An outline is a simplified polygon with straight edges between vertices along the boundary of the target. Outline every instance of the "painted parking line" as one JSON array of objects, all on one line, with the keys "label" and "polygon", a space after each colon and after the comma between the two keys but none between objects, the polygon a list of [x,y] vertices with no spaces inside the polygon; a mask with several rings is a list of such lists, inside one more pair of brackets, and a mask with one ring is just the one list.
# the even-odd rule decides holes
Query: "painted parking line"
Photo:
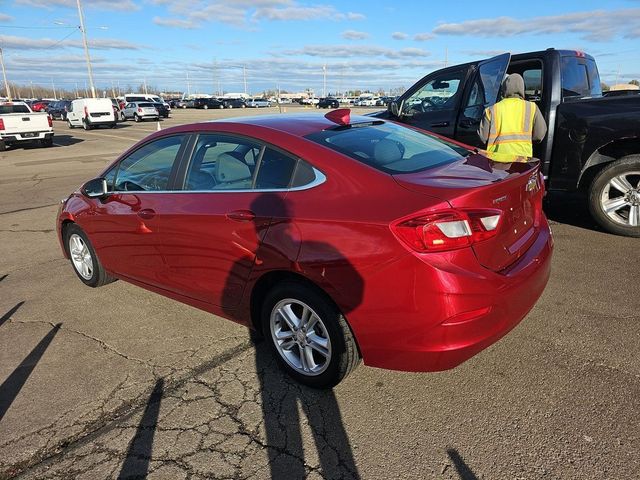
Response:
[{"label": "painted parking line", "polygon": [[134,138],[128,137],[121,135],[116,135],[101,133],[93,132],[89,135],[92,135],[106,137],[120,139],[124,139],[134,141],[138,141],[142,139],[143,138]]}]

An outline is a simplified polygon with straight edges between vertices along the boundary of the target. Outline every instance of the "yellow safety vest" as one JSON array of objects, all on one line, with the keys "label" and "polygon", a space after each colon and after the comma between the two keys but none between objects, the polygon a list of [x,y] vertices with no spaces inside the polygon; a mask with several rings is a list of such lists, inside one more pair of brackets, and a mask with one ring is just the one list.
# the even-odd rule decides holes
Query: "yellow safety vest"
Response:
[{"label": "yellow safety vest", "polygon": [[485,110],[485,114],[490,122],[490,130],[487,145],[487,151],[491,153],[529,157],[533,157],[532,142],[533,123],[537,107],[534,103],[518,98],[506,98]]}]

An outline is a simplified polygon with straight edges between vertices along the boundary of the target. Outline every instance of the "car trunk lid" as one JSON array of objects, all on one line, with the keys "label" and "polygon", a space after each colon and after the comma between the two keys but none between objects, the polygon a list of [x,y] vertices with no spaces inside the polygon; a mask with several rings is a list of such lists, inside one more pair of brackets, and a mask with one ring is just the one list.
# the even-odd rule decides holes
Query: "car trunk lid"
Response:
[{"label": "car trunk lid", "polygon": [[501,271],[518,260],[534,242],[538,235],[542,216],[542,199],[544,187],[539,174],[539,162],[505,163],[494,162],[479,154],[473,154],[463,159],[437,167],[414,173],[394,175],[395,180],[403,187],[419,193],[437,197],[447,201],[454,208],[464,210],[500,210],[500,219],[494,236],[485,240],[473,243],[472,248],[479,262],[485,267],[495,271]]}]

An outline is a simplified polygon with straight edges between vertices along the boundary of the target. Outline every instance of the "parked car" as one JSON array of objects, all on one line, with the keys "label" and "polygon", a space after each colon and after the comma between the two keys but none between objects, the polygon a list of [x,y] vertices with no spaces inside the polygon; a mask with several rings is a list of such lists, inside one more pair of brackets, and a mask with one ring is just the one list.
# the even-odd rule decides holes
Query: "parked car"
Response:
[{"label": "parked car", "polygon": [[241,98],[223,98],[219,99],[223,102],[223,108],[246,108],[247,105],[246,105],[245,101]]},{"label": "parked car", "polygon": [[193,108],[202,109],[224,108],[223,101],[216,98],[196,98],[194,101]]},{"label": "parked car", "polygon": [[43,147],[49,147],[53,145],[53,123],[51,117],[44,112],[33,113],[26,103],[22,102],[0,102],[0,152],[5,151],[9,146],[14,145],[37,142]]},{"label": "parked car", "polygon": [[130,102],[125,105],[124,113],[125,119],[132,119],[136,122],[140,122],[146,120],[159,120],[159,113],[158,111],[151,102]]},{"label": "parked car", "polygon": [[328,97],[324,98],[321,98],[317,104],[317,108],[339,108],[340,105],[338,100],[334,98]]},{"label": "parked car", "polygon": [[71,100],[60,100],[49,104],[46,111],[54,120],[58,119],[66,121],[68,109],[69,109],[71,104]]},{"label": "parked car", "polygon": [[62,249],[82,283],[95,288],[118,278],[233,320],[263,333],[283,368],[298,381],[319,388],[334,386],[354,369],[362,355],[365,364],[384,368],[413,371],[435,371],[455,367],[502,337],[526,315],[542,293],[550,274],[552,239],[542,207],[544,188],[537,161],[501,165],[471,150],[399,124],[349,114],[347,110],[334,110],[325,116],[256,116],[240,120],[206,122],[164,129],[137,143],[60,205],[56,226]]},{"label": "parked car", "polygon": [[31,104],[31,110],[34,112],[46,112],[48,105],[53,102],[52,101],[46,100],[36,100],[38,101],[33,101]]},{"label": "parked car", "polygon": [[259,98],[251,98],[246,102],[246,106],[252,108],[269,107],[272,105],[271,104],[267,99]]},{"label": "parked car", "polygon": [[158,115],[163,118],[169,118],[170,114],[170,109],[169,109],[162,103],[152,103],[153,107],[158,111]]},{"label": "parked car", "polygon": [[548,49],[543,51],[511,55],[507,53],[489,59],[450,67],[430,73],[410,88],[394,102],[390,103],[388,111],[375,115],[380,118],[391,118],[475,146],[482,146],[476,132],[485,108],[498,100],[501,82],[506,73],[518,73],[524,77],[526,98],[536,103],[548,124],[548,132],[542,143],[534,145],[534,156],[542,160],[542,168],[549,191],[570,191],[583,193],[594,220],[604,229],[615,234],[640,237],[640,96],[602,97],[600,78],[595,60],[584,52]]},{"label": "parked car", "polygon": [[83,127],[86,131],[100,126],[107,126],[114,129],[116,125],[116,118],[111,100],[107,98],[85,98],[73,100],[68,108],[67,117],[68,128]]},{"label": "parked car", "polygon": [[172,109],[169,103],[165,102],[163,98],[157,95],[147,94],[124,94],[124,100],[126,103],[137,102],[143,102],[160,103],[164,104],[165,108]]},{"label": "parked car", "polygon": [[632,96],[640,96],[640,89],[630,90],[610,90],[606,92],[603,92],[603,96],[608,97]]},{"label": "parked car", "polygon": [[169,102],[172,109],[175,108],[186,108],[186,101],[181,99],[174,99]]}]

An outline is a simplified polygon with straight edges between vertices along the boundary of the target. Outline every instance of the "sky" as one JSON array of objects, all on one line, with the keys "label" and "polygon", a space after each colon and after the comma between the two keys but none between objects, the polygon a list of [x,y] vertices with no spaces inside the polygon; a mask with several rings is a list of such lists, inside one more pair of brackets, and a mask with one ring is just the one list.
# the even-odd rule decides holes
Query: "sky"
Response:
[{"label": "sky", "polygon": [[[485,58],[507,51],[514,53],[541,50],[551,47],[584,51],[596,57],[602,80],[609,84],[640,78],[640,0],[567,0],[551,2],[477,1],[387,1],[215,0],[82,0],[95,82],[100,91],[119,86],[121,91],[136,90],[141,83],[165,91],[211,93],[244,91],[245,77],[249,94],[277,88],[293,92],[309,89],[321,96],[326,82],[326,92],[407,88],[428,73],[444,66]],[[0,41],[9,82],[24,85],[54,85],[68,90],[83,89],[88,78],[76,0],[0,0]]]}]

